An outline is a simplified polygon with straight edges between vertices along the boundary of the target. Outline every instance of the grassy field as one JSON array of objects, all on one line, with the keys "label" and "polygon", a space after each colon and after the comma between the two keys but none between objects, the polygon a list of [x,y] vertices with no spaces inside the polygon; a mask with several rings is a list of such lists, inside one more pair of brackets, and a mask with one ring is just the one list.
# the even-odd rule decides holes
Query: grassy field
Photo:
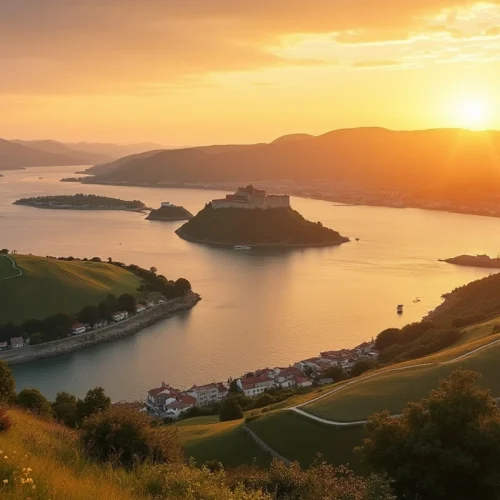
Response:
[{"label": "grassy field", "polygon": [[[399,414],[407,402],[417,400],[427,395],[430,390],[438,386],[439,380],[448,376],[451,372],[460,367],[473,370],[482,374],[481,384],[490,389],[495,397],[500,397],[500,378],[498,374],[498,361],[500,354],[500,343],[490,348],[485,349],[463,359],[444,364],[437,364],[425,367],[417,367],[404,371],[381,374],[373,378],[351,385],[340,391],[301,408],[314,415],[331,420],[346,422],[366,419],[373,413],[388,410],[394,414]],[[436,361],[450,358],[450,353],[456,356],[500,337],[496,335],[477,340],[469,344],[457,347],[442,353],[440,359],[435,356],[430,357]],[[423,358],[419,362],[427,362],[429,359]]]},{"label": "grassy field", "polygon": [[[60,312],[77,313],[84,305],[93,304],[103,299],[110,293],[117,295],[124,293],[138,294],[136,290],[140,284],[140,278],[127,271],[105,263],[74,261],[70,262],[25,255],[12,256],[19,268],[23,271],[23,275],[9,280],[3,281],[0,287],[0,322],[12,322],[19,323],[26,319],[35,318],[41,319],[50,314]],[[6,258],[0,258],[0,275],[6,272],[4,269]]]},{"label": "grassy field", "polygon": [[228,468],[251,463],[255,461],[257,465],[268,466],[271,461],[270,455],[262,451],[257,445],[242,429],[243,421],[218,422],[218,417],[202,417],[191,419],[178,423],[179,437],[187,458],[193,457],[198,465],[203,465],[206,461],[217,460]]},{"label": "grassy field", "polygon": [[281,411],[276,411],[265,414],[247,425],[265,442],[278,453],[291,460],[298,461],[305,468],[318,459],[337,465],[349,463],[351,468],[358,473],[366,473],[367,469],[360,461],[360,457],[352,451],[361,444],[364,436],[364,430],[362,426],[342,428],[327,426],[291,412]]},{"label": "grassy field", "polygon": [[[4,255],[0,255],[0,280],[2,280],[6,278],[10,278],[18,275],[19,273],[16,269],[15,270],[10,259]],[[4,285],[3,283],[2,286]]]}]

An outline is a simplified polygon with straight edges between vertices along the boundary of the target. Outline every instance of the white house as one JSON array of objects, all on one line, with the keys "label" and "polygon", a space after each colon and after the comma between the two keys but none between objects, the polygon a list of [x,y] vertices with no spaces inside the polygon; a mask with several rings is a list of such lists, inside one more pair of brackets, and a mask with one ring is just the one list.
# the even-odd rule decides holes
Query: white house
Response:
[{"label": "white house", "polygon": [[142,312],[146,310],[146,306],[142,304],[137,304],[136,307],[136,313],[138,313]]},{"label": "white house", "polygon": [[0,350],[7,349],[8,345],[8,343],[6,342],[0,342]]},{"label": "white house", "polygon": [[128,318],[129,314],[127,311],[118,311],[114,313],[113,312],[112,319],[116,322],[121,321],[127,318]]},{"label": "white house", "polygon": [[10,344],[12,348],[19,348],[24,346],[24,341],[23,337],[15,337],[10,339]]},{"label": "white house", "polygon": [[266,375],[262,376],[256,377],[250,377],[242,379],[238,379],[236,383],[237,383],[238,388],[242,391],[244,395],[252,397],[257,396],[261,394],[266,390],[272,388],[276,386],[274,379]]},{"label": "white house", "polygon": [[84,333],[86,330],[86,328],[84,324],[80,323],[75,323],[72,325],[71,332],[74,335]]},{"label": "white house", "polygon": [[196,404],[199,406],[209,405],[217,402],[226,397],[228,393],[228,388],[222,383],[213,383],[200,386],[194,386],[186,392],[196,399]]}]

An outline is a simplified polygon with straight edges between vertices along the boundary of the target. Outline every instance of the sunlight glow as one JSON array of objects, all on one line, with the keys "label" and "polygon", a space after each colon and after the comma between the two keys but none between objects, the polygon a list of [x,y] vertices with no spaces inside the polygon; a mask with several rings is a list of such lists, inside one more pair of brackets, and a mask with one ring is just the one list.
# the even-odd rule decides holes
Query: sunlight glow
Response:
[{"label": "sunlight glow", "polygon": [[459,126],[474,130],[478,130],[486,128],[489,116],[489,109],[487,99],[479,96],[466,96],[468,97],[463,97],[456,102],[456,117]]}]

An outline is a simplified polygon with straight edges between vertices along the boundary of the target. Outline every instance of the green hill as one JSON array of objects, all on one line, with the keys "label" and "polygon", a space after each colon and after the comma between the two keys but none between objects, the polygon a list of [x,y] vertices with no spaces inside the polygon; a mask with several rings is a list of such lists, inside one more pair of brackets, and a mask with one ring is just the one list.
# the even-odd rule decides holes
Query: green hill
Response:
[{"label": "green hill", "polygon": [[[117,295],[125,293],[136,294],[141,282],[139,277],[128,271],[107,263],[84,261],[61,261],[43,257],[23,255],[11,255],[14,261],[23,274],[0,282],[0,323],[12,321],[17,324],[25,320],[34,318],[43,319],[48,315],[60,312],[76,313],[84,306],[102,300],[110,293]],[[0,256],[0,279],[15,272],[10,261],[4,256]]]},{"label": "green hill", "polygon": [[349,240],[334,230],[324,227],[319,223],[314,223],[307,220],[296,211],[290,208],[279,208],[268,210],[247,210],[235,208],[227,208],[215,209],[209,204],[194,217],[179,228],[176,232],[180,237],[190,241],[209,244],[227,245],[280,246],[320,246],[339,245]]}]

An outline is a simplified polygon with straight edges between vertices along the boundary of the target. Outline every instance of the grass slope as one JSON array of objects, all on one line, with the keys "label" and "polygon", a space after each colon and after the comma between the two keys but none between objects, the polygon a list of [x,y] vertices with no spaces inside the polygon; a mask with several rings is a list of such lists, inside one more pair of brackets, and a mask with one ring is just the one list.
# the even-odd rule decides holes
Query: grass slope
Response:
[{"label": "grass slope", "polygon": [[254,462],[261,466],[269,466],[271,459],[270,455],[264,452],[242,429],[243,421],[218,422],[218,417],[201,417],[194,419],[190,419],[177,424],[180,440],[187,458],[193,457],[198,465],[202,465],[206,462],[212,460],[218,460],[227,468]]},{"label": "grass slope", "polygon": [[[76,313],[85,305],[94,303],[105,298],[108,293],[119,295],[123,293],[137,294],[136,290],[140,284],[140,278],[126,270],[104,263],[73,261],[60,261],[41,257],[22,255],[13,256],[17,266],[24,272],[22,276],[2,282],[0,288],[0,322],[10,321],[18,323],[31,318],[43,318],[50,314],[61,312]],[[1,274],[4,267],[0,267]],[[2,263],[5,259],[0,259]]]},{"label": "grass slope", "polygon": [[[4,280],[4,279],[13,277],[18,275],[20,273],[15,269],[14,269],[13,265],[10,259],[4,255],[0,255],[0,280]],[[1,285],[4,286],[4,284]]]},{"label": "grass slope", "polygon": [[361,444],[364,436],[364,428],[360,426],[341,428],[327,426],[291,412],[281,411],[274,411],[266,414],[248,424],[249,428],[253,431],[274,450],[290,460],[297,461],[304,467],[311,465],[316,460],[324,460],[335,465],[339,465],[349,463],[351,468],[358,473],[367,473],[367,468],[360,461],[360,457],[352,451]]},{"label": "grass slope", "polygon": [[[382,369],[379,375],[356,384],[351,385],[340,391],[303,407],[301,409],[307,412],[325,419],[344,422],[363,420],[367,419],[373,413],[387,410],[394,414],[400,413],[405,404],[425,397],[431,389],[436,388],[440,379],[445,378],[453,371],[460,367],[476,371],[482,374],[481,384],[490,389],[495,397],[500,397],[500,379],[498,369],[498,359],[500,355],[500,344],[484,349],[465,358],[454,361],[453,358],[500,338],[500,334],[476,339],[471,343],[452,348],[437,355],[392,367],[412,366],[416,367],[404,371],[384,373]],[[434,365],[422,367],[414,366],[432,361]],[[436,364],[444,361],[451,361],[446,364]]]}]

